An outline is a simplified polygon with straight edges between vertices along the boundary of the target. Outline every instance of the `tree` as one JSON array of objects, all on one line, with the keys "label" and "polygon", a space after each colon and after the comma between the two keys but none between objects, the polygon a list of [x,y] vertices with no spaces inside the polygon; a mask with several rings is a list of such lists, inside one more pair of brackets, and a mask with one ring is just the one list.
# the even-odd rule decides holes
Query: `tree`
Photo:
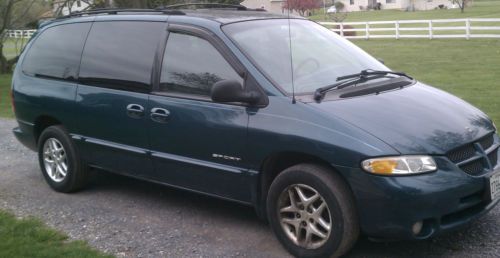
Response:
[{"label": "tree", "polygon": [[[234,4],[240,4],[243,0],[79,0],[82,2],[88,5],[87,9],[104,8],[155,8],[163,6],[186,3],[211,3]],[[54,12],[56,17],[62,15],[62,10],[66,7],[70,8],[69,9],[70,14],[72,11],[71,9],[75,2],[80,1],[78,0],[58,0],[57,3],[56,9]]]},{"label": "tree", "polygon": [[288,0],[283,4],[283,9],[298,12],[303,17],[306,13],[308,11],[322,7],[321,6],[321,2],[318,0]]},{"label": "tree", "polygon": [[72,9],[76,2],[79,1],[84,3],[89,6],[86,9],[103,8],[110,5],[112,1],[108,0],[60,0],[56,1],[55,0],[51,2],[53,4],[55,9],[53,11],[55,17],[58,17],[63,15],[63,10],[66,6],[68,9],[69,13],[73,12],[73,10]]},{"label": "tree", "polygon": [[38,18],[42,14],[48,10],[48,5],[45,1],[29,0],[2,0],[0,3],[0,73],[7,73],[11,72],[14,65],[17,61],[19,56],[9,60],[7,58],[4,51],[5,44],[8,38],[7,30],[17,28],[24,28],[29,24],[33,24]]},{"label": "tree", "polygon": [[470,0],[450,0],[453,4],[457,4],[461,10],[462,13],[464,13],[465,6],[466,7],[469,3],[470,2],[472,1]]}]

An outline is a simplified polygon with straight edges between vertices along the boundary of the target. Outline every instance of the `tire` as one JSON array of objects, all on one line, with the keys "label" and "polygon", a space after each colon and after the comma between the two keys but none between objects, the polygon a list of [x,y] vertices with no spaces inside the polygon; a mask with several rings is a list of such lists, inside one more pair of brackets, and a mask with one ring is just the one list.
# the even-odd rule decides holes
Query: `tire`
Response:
[{"label": "tire", "polygon": [[[354,199],[350,190],[342,178],[329,168],[314,164],[299,164],[283,171],[276,177],[270,187],[267,200],[267,216],[273,231],[283,246],[293,255],[297,257],[338,257],[343,255],[353,247],[359,235],[359,225],[357,213],[354,203]],[[298,194],[297,187],[303,195],[308,198],[302,199]],[[297,234],[296,225],[300,225],[300,234]],[[310,242],[306,240],[307,234],[311,235]],[[322,203],[326,203],[326,208],[320,209]],[[321,225],[329,225],[330,231]],[[292,198],[296,201],[295,206],[291,203]],[[316,200],[314,201],[300,201],[302,200]],[[322,234],[309,233],[318,232]]]},{"label": "tire", "polygon": [[[64,127],[59,125],[46,128],[41,134],[38,141],[38,152],[39,164],[43,175],[46,181],[52,189],[58,192],[68,193],[76,191],[80,189],[86,184],[88,176],[87,166],[82,162],[77,149]],[[66,172],[64,177],[61,169],[66,167]]]}]

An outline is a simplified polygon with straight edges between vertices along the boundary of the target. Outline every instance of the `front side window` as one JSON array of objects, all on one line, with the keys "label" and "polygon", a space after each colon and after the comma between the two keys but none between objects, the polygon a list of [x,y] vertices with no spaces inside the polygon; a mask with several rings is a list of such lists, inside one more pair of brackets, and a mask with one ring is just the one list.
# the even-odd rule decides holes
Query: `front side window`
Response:
[{"label": "front side window", "polygon": [[309,20],[295,19],[267,19],[242,22],[224,25],[223,30],[238,46],[260,69],[263,73],[282,89],[291,95],[294,89],[296,94],[313,92],[318,88],[336,83],[338,77],[359,72],[366,69],[383,70],[390,70],[378,61],[356,46],[328,29]]},{"label": "front side window", "polygon": [[163,61],[160,84],[160,91],[171,93],[195,95],[205,97],[210,96],[211,89],[214,83],[223,80],[237,80],[242,82],[242,79],[218,51],[207,41],[199,37],[177,33],[170,33],[168,39]]},{"label": "front side window", "polygon": [[80,72],[80,80],[83,84],[101,87],[123,90],[145,92],[149,90],[151,85],[151,76],[156,50],[162,36],[162,31],[166,29],[166,23],[157,22],[113,21],[115,22],[95,22],[90,33],[84,50]]},{"label": "front side window", "polygon": [[74,24],[61,25],[49,28],[41,33],[41,35],[37,37],[24,58],[22,69],[28,75],[55,79],[70,80],[75,80],[77,77],[78,70],[85,40],[91,26],[91,23],[76,23]]}]

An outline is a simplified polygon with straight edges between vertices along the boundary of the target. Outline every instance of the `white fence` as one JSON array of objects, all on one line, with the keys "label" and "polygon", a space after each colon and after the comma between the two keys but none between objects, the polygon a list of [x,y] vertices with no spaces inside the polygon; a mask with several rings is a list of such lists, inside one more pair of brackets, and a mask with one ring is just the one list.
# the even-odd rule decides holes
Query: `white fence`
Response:
[{"label": "white fence", "polygon": [[10,38],[24,38],[26,39],[31,38],[36,31],[37,30],[7,30],[7,36]]},{"label": "white fence", "polygon": [[[500,18],[469,18],[467,19],[450,19],[428,20],[411,20],[389,21],[355,22],[346,22],[342,23],[328,22],[320,22],[320,24],[330,28],[346,38],[357,39],[386,38],[392,38],[396,39],[403,38],[426,38],[430,39],[437,38],[500,38]],[[348,34],[356,34],[355,36]]]}]

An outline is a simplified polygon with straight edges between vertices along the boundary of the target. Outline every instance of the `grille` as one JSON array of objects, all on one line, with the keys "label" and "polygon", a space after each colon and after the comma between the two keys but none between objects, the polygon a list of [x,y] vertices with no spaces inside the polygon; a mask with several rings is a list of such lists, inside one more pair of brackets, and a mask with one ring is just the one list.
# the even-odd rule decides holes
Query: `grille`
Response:
[{"label": "grille", "polygon": [[[460,169],[462,169],[465,173],[476,176],[480,175],[486,172],[488,168],[486,159],[486,155],[490,162],[492,168],[496,166],[498,161],[498,147],[489,153],[484,153],[494,145],[494,134],[490,134],[474,142],[464,145],[447,153],[446,155],[450,161],[456,164],[459,164]],[[467,160],[473,158],[473,161],[466,162]]]},{"label": "grille", "polygon": [[492,134],[489,135],[485,137],[480,140],[479,141],[480,145],[482,146],[483,150],[486,150],[492,146],[494,142],[494,138]]},{"label": "grille", "polygon": [[495,149],[493,152],[488,155],[488,157],[491,163],[492,167],[495,167],[497,165],[498,159],[498,149]]},{"label": "grille", "polygon": [[464,146],[452,151],[447,154],[448,157],[452,162],[457,163],[461,162],[473,157],[476,153],[476,149],[474,148],[473,144],[469,144],[465,146]]},{"label": "grille", "polygon": [[468,174],[473,175],[477,175],[481,174],[482,171],[483,173],[484,168],[483,164],[481,159],[480,159],[467,164],[461,167],[462,170]]}]

